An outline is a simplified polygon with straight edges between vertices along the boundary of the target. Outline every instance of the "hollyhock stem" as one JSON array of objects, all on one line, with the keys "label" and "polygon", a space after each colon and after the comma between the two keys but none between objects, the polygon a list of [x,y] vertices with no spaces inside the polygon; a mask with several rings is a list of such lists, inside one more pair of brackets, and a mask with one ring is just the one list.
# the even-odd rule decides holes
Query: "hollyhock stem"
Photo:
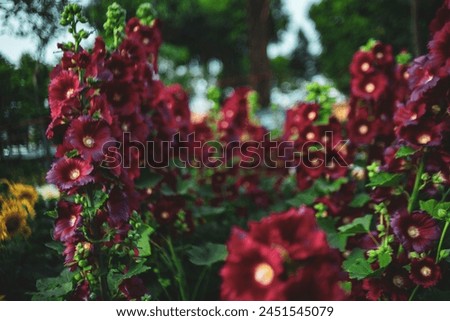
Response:
[{"label": "hollyhock stem", "polygon": [[437,250],[436,259],[436,263],[438,263],[440,259],[440,254],[443,242],[444,239],[447,231],[450,224],[449,220],[448,222],[447,220],[446,222],[443,229],[439,242]]},{"label": "hollyhock stem", "polygon": [[419,288],[419,285],[417,285],[414,289],[409,298],[408,301],[412,301],[416,293]]},{"label": "hollyhock stem", "polygon": [[414,208],[417,201],[417,200],[421,178],[424,168],[424,157],[422,157],[418,167],[415,180],[413,190],[410,197],[408,205],[408,212],[411,213]]},{"label": "hollyhock stem", "polygon": [[177,256],[174,249],[170,236],[169,236],[167,240],[167,242],[169,249],[176,271],[176,273],[175,278],[179,286],[180,296],[181,300],[186,301],[187,297],[185,289],[185,278],[183,269]]}]

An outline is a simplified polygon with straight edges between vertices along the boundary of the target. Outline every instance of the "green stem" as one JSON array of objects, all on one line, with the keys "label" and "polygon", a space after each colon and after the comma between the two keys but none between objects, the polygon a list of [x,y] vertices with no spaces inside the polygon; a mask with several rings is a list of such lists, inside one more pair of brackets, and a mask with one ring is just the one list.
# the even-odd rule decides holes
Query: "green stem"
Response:
[{"label": "green stem", "polygon": [[185,287],[185,278],[184,271],[178,258],[176,254],[170,237],[167,240],[167,242],[172,259],[176,269],[176,273],[175,278],[179,286],[179,288],[180,296],[181,300],[186,301],[187,297]]},{"label": "green stem", "polygon": [[408,301],[412,301],[416,293],[419,288],[419,285],[417,285],[414,289],[409,298]]},{"label": "green stem", "polygon": [[423,156],[419,164],[416,175],[413,189],[408,205],[408,212],[411,213],[414,208],[417,201],[419,190],[421,178],[424,168],[424,158]]},{"label": "green stem", "polygon": [[440,258],[440,254],[443,242],[447,231],[450,224],[450,221],[446,221],[440,238],[437,250],[436,259],[436,263],[438,263]]},{"label": "green stem", "polygon": [[194,288],[194,290],[192,296],[192,300],[196,300],[197,298],[198,293],[200,286],[204,279],[206,275],[209,270],[210,267],[208,266],[204,268],[199,277]]}]

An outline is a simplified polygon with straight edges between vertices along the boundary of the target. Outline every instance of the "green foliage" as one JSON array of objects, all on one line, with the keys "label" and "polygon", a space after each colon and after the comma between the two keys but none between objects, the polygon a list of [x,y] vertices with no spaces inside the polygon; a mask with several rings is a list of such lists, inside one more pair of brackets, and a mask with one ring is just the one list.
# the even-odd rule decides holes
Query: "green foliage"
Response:
[{"label": "green foliage", "polygon": [[450,221],[450,202],[440,202],[434,199],[432,199],[425,201],[421,201],[419,202],[420,208],[421,210],[426,212],[436,219],[441,220]]},{"label": "green foliage", "polygon": [[313,82],[306,85],[307,95],[305,100],[310,102],[314,102],[320,105],[319,117],[315,124],[318,125],[325,125],[329,123],[329,118],[332,113],[333,104],[335,103],[335,99],[329,94],[333,86],[327,85],[321,85],[318,83]]},{"label": "green foliage", "polygon": [[[115,2],[109,6],[106,13],[106,17],[107,17],[106,21],[103,25],[105,32],[106,40],[110,40],[107,42],[112,49],[117,48],[119,43],[124,37],[125,26],[126,14],[126,10],[120,6],[117,2]],[[112,36],[112,42],[110,41]]]},{"label": "green foliage", "polygon": [[368,194],[364,193],[360,193],[356,195],[350,203],[349,206],[351,207],[358,208],[362,207],[366,204],[371,200],[371,198]]},{"label": "green foliage", "polygon": [[401,158],[413,155],[414,154],[418,151],[417,150],[411,147],[407,146],[401,146],[397,151],[395,155],[395,158]]},{"label": "green foliage", "polygon": [[41,301],[56,301],[63,300],[74,288],[73,275],[74,274],[67,269],[64,269],[58,277],[47,278],[38,280],[36,283],[37,292],[32,294],[32,300]]},{"label": "green foliage", "polygon": [[357,249],[353,250],[351,254],[348,257],[343,263],[343,269],[349,273],[349,277],[353,279],[361,280],[373,274],[374,272],[371,267],[370,263],[368,262],[366,258],[363,250],[357,248]]},{"label": "green foliage", "polygon": [[337,229],[342,233],[346,234],[350,236],[362,233],[366,233],[370,232],[370,228],[373,217],[373,216],[369,214],[370,215],[365,215],[364,217],[356,218],[350,223],[346,225],[341,226]]},{"label": "green foliage", "polygon": [[[382,0],[372,1],[350,0],[323,0],[312,5],[309,12],[309,16],[313,21],[320,36],[320,41],[322,45],[322,50],[318,58],[318,70],[333,81],[338,89],[345,93],[349,93],[350,76],[348,72],[348,67],[355,51],[371,37],[393,45],[394,53],[404,49],[414,53],[414,41],[408,29],[411,25],[410,6],[411,1],[397,0]],[[418,16],[417,20],[419,39],[419,48],[422,54],[425,50],[429,32],[428,26],[438,7],[442,4],[442,0],[431,0],[427,1],[416,1],[418,8]]]},{"label": "green foliage", "polygon": [[224,261],[227,255],[227,250],[225,245],[221,244],[216,244],[208,242],[202,246],[192,246],[188,253],[190,262],[196,265],[203,266],[203,265],[210,266],[217,262]]},{"label": "green foliage", "polygon": [[365,186],[370,187],[393,187],[398,185],[403,179],[403,175],[401,174],[396,174],[385,172],[381,172],[371,177],[370,178],[370,182]]},{"label": "green foliage", "polygon": [[140,22],[143,24],[148,25],[150,26],[153,22],[156,16],[155,10],[154,9],[151,3],[144,3],[140,4],[136,12],[136,17],[139,18]]}]

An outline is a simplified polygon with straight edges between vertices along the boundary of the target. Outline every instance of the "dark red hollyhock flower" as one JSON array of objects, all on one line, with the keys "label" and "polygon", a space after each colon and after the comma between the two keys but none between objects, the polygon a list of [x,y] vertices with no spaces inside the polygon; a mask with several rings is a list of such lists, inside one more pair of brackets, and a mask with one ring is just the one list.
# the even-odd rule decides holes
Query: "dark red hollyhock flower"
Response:
[{"label": "dark red hollyhock flower", "polygon": [[77,286],[70,299],[70,300],[75,301],[88,301],[90,293],[89,282],[85,280],[80,284]]},{"label": "dark red hollyhock flower", "polygon": [[127,82],[114,80],[105,84],[104,89],[108,101],[112,106],[113,111],[121,115],[129,115],[136,111],[139,101],[139,97],[134,89],[133,85]]},{"label": "dark red hollyhock flower", "polygon": [[450,22],[447,22],[443,27],[443,28],[434,34],[433,38],[430,42],[428,46],[429,48],[431,65],[436,68],[438,68],[446,64],[446,63],[450,58]]},{"label": "dark red hollyhock flower", "polygon": [[303,207],[299,209],[291,209],[284,213],[274,214],[264,218],[259,222],[249,222],[249,235],[259,243],[264,244],[277,250],[284,259],[290,258],[297,260],[303,260],[330,252],[326,239],[325,233],[318,228],[313,210],[307,207]]},{"label": "dark red hollyhock flower", "polygon": [[110,126],[113,122],[112,112],[110,106],[107,101],[106,96],[103,94],[97,95],[99,94],[93,94],[90,100],[90,107],[88,112],[89,116],[102,119]]},{"label": "dark red hollyhock flower", "polygon": [[112,74],[114,79],[119,80],[127,81],[131,81],[133,77],[133,72],[132,67],[128,59],[121,55],[117,53],[113,53],[105,62],[105,67],[110,70]]},{"label": "dark red hollyhock flower", "polygon": [[441,278],[441,271],[440,266],[436,264],[432,258],[427,257],[421,260],[413,260],[411,264],[411,271],[410,278],[415,284],[420,285],[425,288],[431,287],[437,284]]},{"label": "dark red hollyhock flower", "polygon": [[125,280],[119,285],[119,289],[128,301],[129,300],[138,300],[148,293],[148,291],[144,284],[143,280],[140,278],[135,276],[133,277]]},{"label": "dark red hollyhock flower", "polygon": [[94,181],[94,177],[89,175],[93,171],[93,166],[88,162],[81,159],[75,158],[68,158],[64,157],[56,161],[52,166],[51,170],[47,174],[46,178],[48,183],[56,184],[61,190],[67,191],[75,187],[81,186],[85,185]]},{"label": "dark red hollyhock flower", "polygon": [[380,124],[377,119],[371,119],[368,112],[365,108],[359,108],[354,116],[349,119],[347,126],[348,135],[352,144],[357,144],[355,145],[364,144],[370,144],[378,133],[378,128]]},{"label": "dark red hollyhock flower", "polygon": [[295,122],[295,123],[299,123],[312,122],[316,120],[317,120],[320,107],[318,104],[312,103],[300,103],[292,109],[291,110],[295,112],[294,118],[291,120]]},{"label": "dark red hollyhock flower", "polygon": [[402,102],[407,100],[408,96],[409,98],[409,93],[408,80],[410,76],[408,72],[409,65],[397,65],[395,71],[396,86],[395,91],[395,95],[397,100]]},{"label": "dark red hollyhock flower", "polygon": [[79,81],[78,75],[70,71],[61,70],[52,80],[49,85],[49,102],[51,114],[51,117],[54,118],[61,116],[63,108],[69,108],[78,109],[79,105],[78,94],[81,89]]},{"label": "dark red hollyhock flower", "polygon": [[110,130],[106,122],[94,120],[88,116],[82,116],[74,120],[73,120],[66,134],[67,139],[74,148],[78,151],[82,158],[88,161],[92,160],[99,161],[103,159],[104,155],[104,151],[106,151],[107,144],[113,144],[113,141]]},{"label": "dark red hollyhock flower", "polygon": [[82,219],[81,214],[82,210],[82,206],[78,204],[71,203],[60,199],[57,206],[58,218],[56,219],[54,233],[54,239],[63,242],[68,242],[72,241],[77,232],[77,228],[81,223]]},{"label": "dark red hollyhock flower", "polygon": [[143,46],[140,42],[135,39],[131,38],[125,38],[119,47],[119,52],[122,56],[127,58],[131,60],[133,64],[137,64],[144,63],[146,60],[146,55],[145,50]]},{"label": "dark red hollyhock flower", "polygon": [[223,107],[221,111],[221,119],[219,122],[219,130],[226,130],[230,129],[239,133],[240,134],[245,128],[249,121],[248,117],[249,111],[247,96],[250,91],[249,87],[242,87],[236,89],[230,97],[225,100]]},{"label": "dark red hollyhock flower", "polygon": [[170,110],[172,114],[177,127],[181,130],[190,130],[190,126],[191,122],[190,118],[191,116],[189,106],[189,99],[187,94],[179,84],[175,84],[164,88],[164,92],[163,92],[168,109]]},{"label": "dark red hollyhock flower", "polygon": [[413,285],[409,278],[407,270],[402,267],[407,264],[396,260],[388,266],[380,278],[368,278],[363,280],[363,289],[367,291],[366,298],[374,301],[381,299],[399,301],[403,301],[408,299]]},{"label": "dark red hollyhock flower", "polygon": [[382,42],[378,42],[373,46],[372,51],[375,61],[376,64],[382,66],[388,66],[393,64],[394,58],[392,52],[392,46],[384,44],[380,43]]},{"label": "dark red hollyhock flower", "polygon": [[378,101],[386,91],[388,84],[388,80],[385,74],[381,73],[373,73],[375,74],[360,76],[362,77],[354,77],[351,82],[351,93],[356,97],[366,100],[373,100]]},{"label": "dark red hollyhock flower", "polygon": [[412,122],[400,128],[398,135],[405,140],[410,143],[417,146],[437,146],[441,145],[444,123],[436,123],[433,119],[429,118],[422,118],[417,122]]},{"label": "dark red hollyhock flower", "polygon": [[108,212],[109,216],[109,220],[111,221],[112,225],[116,226],[127,222],[130,216],[130,207],[129,203],[128,198],[125,192],[118,187],[114,187],[109,194],[109,197],[107,203]]},{"label": "dark red hollyhock flower", "polygon": [[128,133],[131,140],[132,141],[146,142],[146,140],[149,134],[149,128],[147,123],[141,112],[136,112],[130,115],[118,115],[114,118],[114,122],[112,128],[112,133],[118,140],[122,140],[124,137],[124,133]]},{"label": "dark red hollyhock flower", "polygon": [[182,197],[176,196],[166,196],[168,197],[159,198],[150,208],[155,218],[159,223],[164,225],[173,223],[177,218],[179,212],[184,208],[185,202]]},{"label": "dark red hollyhock flower", "polygon": [[225,300],[283,300],[284,298],[281,292],[283,284],[280,277],[283,272],[283,260],[278,250],[261,244],[256,242],[245,232],[237,228],[233,228],[230,239],[227,244],[228,252],[228,256],[224,265],[220,272],[222,278],[221,293],[221,298]]},{"label": "dark red hollyhock flower", "polygon": [[340,278],[339,257],[334,258],[334,263],[331,258],[323,257],[309,262],[308,265],[297,270],[294,275],[289,278],[284,289],[286,300],[305,301],[335,301],[345,299],[345,294],[340,285],[341,278]]},{"label": "dark red hollyhock flower", "polygon": [[76,251],[76,243],[74,242],[66,242],[65,244],[64,242],[65,248],[63,252],[64,260],[64,265],[69,268],[69,270],[73,271],[77,268],[77,264],[74,260],[74,256]]},{"label": "dark red hollyhock flower", "polygon": [[374,56],[372,52],[370,50],[369,52],[365,51],[357,51],[354,55],[352,61],[350,65],[350,71],[352,75],[356,77],[361,75],[364,74],[368,74],[373,73],[375,69],[373,65],[374,61]]},{"label": "dark red hollyhock flower", "polygon": [[422,98],[426,92],[435,87],[438,83],[440,79],[431,69],[431,64],[429,60],[429,56],[422,56],[417,58],[412,62],[411,66],[408,70],[409,78],[409,86],[412,91],[410,96],[410,100],[414,101],[418,100]]},{"label": "dark red hollyhock flower", "polygon": [[438,10],[434,18],[431,22],[429,26],[429,31],[433,34],[442,28],[450,19],[450,0],[445,0],[443,4]]},{"label": "dark red hollyhock flower", "polygon": [[409,215],[404,208],[396,212],[391,222],[394,233],[404,247],[409,251],[424,252],[432,248],[433,244],[440,236],[440,230],[435,220],[431,216],[424,212],[420,211],[415,211]]},{"label": "dark red hollyhock flower", "polygon": [[401,104],[398,104],[394,115],[394,122],[396,126],[402,126],[409,123],[415,123],[425,114],[426,110],[426,104],[420,100],[416,101],[409,102],[405,105]]}]

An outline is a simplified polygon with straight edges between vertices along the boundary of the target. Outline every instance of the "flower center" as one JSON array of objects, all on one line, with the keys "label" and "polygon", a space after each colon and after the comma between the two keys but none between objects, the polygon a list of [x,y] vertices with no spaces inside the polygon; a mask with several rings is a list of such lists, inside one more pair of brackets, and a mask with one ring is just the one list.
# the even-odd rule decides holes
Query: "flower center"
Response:
[{"label": "flower center", "polygon": [[366,92],[370,94],[370,93],[374,92],[375,88],[375,85],[372,83],[368,83],[364,86],[366,87],[364,88]]},{"label": "flower center", "polygon": [[129,128],[129,127],[128,123],[123,123],[121,127],[124,132],[128,132]]},{"label": "flower center", "polygon": [[420,269],[420,273],[425,277],[429,277],[431,275],[432,271],[429,267],[425,266]]},{"label": "flower center", "polygon": [[308,113],[307,118],[310,120],[314,120],[317,114],[316,112],[312,111]]},{"label": "flower center", "polygon": [[87,148],[91,148],[93,147],[95,142],[93,138],[90,136],[86,136],[84,137],[83,138],[83,142],[84,146],[89,147]]},{"label": "flower center", "polygon": [[120,102],[122,97],[121,96],[120,94],[116,93],[113,95],[113,101],[116,102]]},{"label": "flower center", "polygon": [[150,43],[150,40],[148,38],[144,38],[143,41],[144,44],[146,45]]},{"label": "flower center", "polygon": [[404,79],[407,80],[408,80],[410,75],[409,74],[406,70],[403,74]]},{"label": "flower center", "polygon": [[431,136],[428,134],[422,134],[422,135],[418,137],[417,142],[418,140],[418,143],[422,144],[426,144],[431,141]]},{"label": "flower center", "polygon": [[233,117],[234,115],[234,111],[230,110],[227,110],[229,111],[225,111],[227,112],[225,113],[227,117]]},{"label": "flower center", "polygon": [[306,139],[311,140],[315,138],[315,134],[312,132],[308,132],[306,135]]},{"label": "flower center", "polygon": [[378,52],[376,55],[376,58],[381,59],[385,56],[384,55],[382,52]]},{"label": "flower center", "polygon": [[167,219],[171,216],[170,215],[167,211],[165,211],[161,213],[161,217],[166,220]]},{"label": "flower center", "polygon": [[20,226],[20,219],[19,214],[15,214],[7,219],[5,224],[7,232],[12,235],[13,234],[17,232]]},{"label": "flower center", "polygon": [[73,95],[74,91],[74,90],[75,89],[71,88],[67,90],[66,94],[66,98],[68,99]]},{"label": "flower center", "polygon": [[69,222],[71,227],[73,227],[75,224],[77,217],[75,215],[71,215]]},{"label": "flower center", "polygon": [[414,239],[418,237],[419,237],[420,233],[418,228],[415,226],[412,226],[408,227],[408,228],[407,232],[410,237]]},{"label": "flower center", "polygon": [[403,277],[399,275],[395,275],[392,280],[393,284],[397,287],[400,288],[404,286],[404,281]]},{"label": "flower center", "polygon": [[81,173],[79,169],[74,169],[71,171],[70,172],[69,176],[71,180],[75,180],[80,177]]},{"label": "flower center", "polygon": [[265,263],[260,263],[255,267],[254,274],[254,280],[258,283],[264,286],[270,285],[272,282],[274,278],[275,273],[273,269],[269,264]]},{"label": "flower center", "polygon": [[417,115],[418,114],[414,113],[410,116],[410,120],[416,120],[417,119]]},{"label": "flower center", "polygon": [[368,62],[364,62],[361,66],[361,70],[364,72],[368,71],[370,68],[370,64]]},{"label": "flower center", "polygon": [[361,135],[364,135],[368,133],[369,129],[370,128],[366,125],[362,125],[360,126],[359,126],[358,130]]},{"label": "flower center", "polygon": [[133,32],[135,32],[139,31],[140,27],[139,29],[139,26],[135,26],[133,29]]}]

